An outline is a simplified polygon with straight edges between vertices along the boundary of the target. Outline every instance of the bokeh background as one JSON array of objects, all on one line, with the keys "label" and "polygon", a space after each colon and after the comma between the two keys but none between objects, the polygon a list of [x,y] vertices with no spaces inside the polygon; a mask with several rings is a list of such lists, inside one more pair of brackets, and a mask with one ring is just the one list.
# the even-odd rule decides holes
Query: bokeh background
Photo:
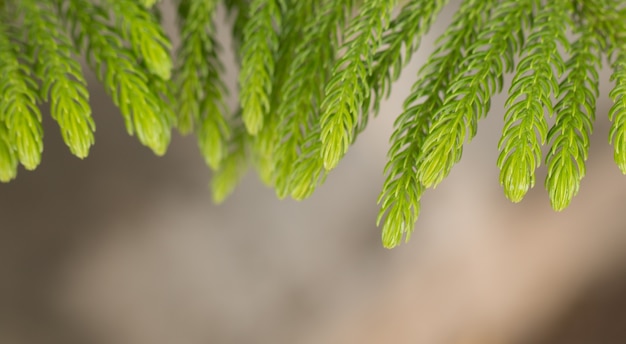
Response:
[{"label": "bokeh background", "polygon": [[[376,200],[384,179],[382,174],[393,124],[418,70],[433,49],[434,40],[448,24],[459,1],[451,1],[394,87],[392,95],[337,169],[310,199],[300,202],[280,200],[251,173],[224,205],[213,205],[208,187],[211,176],[192,138],[175,135],[167,156],[158,158],[125,133],[122,118],[92,74],[88,72],[97,142],[88,158],[82,161],[70,155],[50,117],[45,115],[45,150],[42,164],[34,173],[21,170],[16,181],[0,186],[0,343],[180,344],[235,343],[385,343],[442,344],[543,343],[626,343],[626,180],[612,161],[612,150],[608,143],[609,73],[604,71],[586,179],[571,206],[561,213],[552,212],[544,186],[545,166],[538,170],[537,185],[520,204],[511,204],[504,196],[498,182],[497,145],[501,131],[505,94],[494,99],[489,117],[481,122],[478,135],[465,149],[463,159],[438,189],[428,191],[422,200],[422,212],[411,241],[393,250],[382,249],[375,221],[378,210]],[[229,85],[234,88],[237,80],[226,28],[220,25]],[[166,3],[164,16],[172,28],[172,10]],[[230,105],[237,104],[235,91]]]}]

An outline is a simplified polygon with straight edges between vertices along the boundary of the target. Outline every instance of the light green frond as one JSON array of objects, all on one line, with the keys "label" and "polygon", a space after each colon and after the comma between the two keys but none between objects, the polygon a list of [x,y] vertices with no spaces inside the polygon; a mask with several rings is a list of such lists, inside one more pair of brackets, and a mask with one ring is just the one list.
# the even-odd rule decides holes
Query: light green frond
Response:
[{"label": "light green frond", "polygon": [[609,134],[609,141],[614,147],[614,159],[623,174],[626,174],[626,24],[621,20],[616,20],[626,15],[626,9],[622,9],[621,13],[622,15],[609,22],[607,26],[610,30],[607,36],[609,43],[608,49],[611,57],[611,66],[613,70],[611,77],[611,81],[615,82],[615,87],[610,91],[609,96],[613,100],[613,104],[609,111],[609,117],[612,122],[611,128]]},{"label": "light green frond", "polygon": [[218,1],[181,0],[179,4],[178,11],[178,21],[181,34],[181,45],[178,51],[178,61],[174,79],[179,130],[185,135],[196,127],[199,147],[208,165],[213,169],[218,169],[227,151],[227,144],[230,134],[230,127],[225,118],[229,112],[225,102],[227,89],[220,76],[223,71],[223,67],[218,56],[219,47],[215,37],[215,30],[213,19]]},{"label": "light green frond", "polygon": [[200,123],[197,133],[199,147],[208,166],[214,169],[218,169],[227,154],[227,144],[231,134],[231,129],[228,123],[212,101],[206,99],[205,102],[211,102],[203,106],[206,110],[206,114]]},{"label": "light green frond", "polygon": [[50,100],[51,115],[59,124],[63,138],[72,153],[80,158],[85,158],[94,142],[94,136],[95,124],[91,116],[91,111],[86,83],[79,63],[73,57],[74,48],[71,43],[70,38],[63,30],[59,20],[49,3],[32,0],[26,0],[17,2],[23,15],[24,25],[28,33],[29,39],[28,43],[35,56],[35,73],[41,80],[41,95],[44,100]]},{"label": "light green frond", "polygon": [[10,181],[14,179],[17,175],[18,165],[19,163],[18,158],[7,129],[4,123],[0,122],[0,181],[5,183]]},{"label": "light green frond", "polygon": [[[288,66],[281,99],[275,110],[280,122],[277,129],[278,143],[274,152],[274,181],[277,194],[281,199],[294,192],[294,188],[310,190],[306,192],[296,192],[299,198],[303,198],[314,190],[317,184],[308,184],[319,181],[313,177],[322,174],[316,168],[321,166],[319,128],[320,105],[324,94],[324,86],[330,77],[330,69],[333,65],[338,47],[337,30],[345,25],[345,18],[354,5],[352,0],[317,0],[310,3],[309,14],[300,22],[305,23],[302,34],[293,49],[293,57]],[[308,138],[309,144],[317,147],[307,146],[308,151],[315,147],[318,153],[299,154]],[[306,176],[293,176],[296,166],[304,164],[301,170]],[[307,187],[302,187],[300,183],[307,183]],[[327,44],[316,44],[323,41]],[[312,161],[317,158],[320,162]]]},{"label": "light green frond", "polygon": [[404,111],[394,123],[395,130],[391,137],[392,145],[388,153],[389,160],[385,168],[386,179],[377,202],[382,205],[377,220],[378,226],[383,221],[382,234],[382,242],[385,247],[392,248],[401,243],[402,239],[409,240],[420,212],[420,199],[425,187],[417,178],[416,168],[420,152],[434,115],[443,102],[444,93],[456,73],[467,49],[477,37],[477,30],[483,27],[491,1],[477,0],[465,0],[453,19],[453,24],[448,28],[439,41],[439,46],[420,70],[411,92],[404,105]]},{"label": "light green frond", "polygon": [[249,133],[256,135],[263,126],[265,117],[270,112],[270,99],[272,91],[272,81],[275,70],[275,55],[278,48],[278,34],[281,24],[281,12],[278,0],[252,0],[249,10],[249,20],[245,23],[243,44],[241,49],[242,65],[239,77],[240,91],[240,103],[243,112],[242,117]]},{"label": "light green frond", "polygon": [[140,0],[141,3],[144,7],[149,8],[153,7],[159,0]]},{"label": "light green frond", "polygon": [[72,20],[71,25],[76,42],[85,52],[88,62],[104,85],[107,92],[112,98],[115,105],[119,107],[124,118],[128,134],[136,133],[140,142],[149,147],[158,155],[163,155],[167,149],[171,135],[171,120],[169,111],[164,111],[168,106],[160,96],[158,91],[151,82],[146,70],[137,64],[137,60],[133,53],[124,47],[124,43],[116,30],[107,24],[109,20],[105,11],[101,8],[85,0],[70,0],[66,16]]},{"label": "light green frond", "polygon": [[[33,170],[40,164],[43,147],[43,131],[41,125],[41,114],[37,104],[38,98],[38,87],[30,72],[32,68],[30,59],[26,53],[18,33],[8,28],[0,22],[0,76],[0,122],[4,123],[8,132],[8,138],[11,149],[15,150],[19,161],[27,170]],[[7,161],[8,166],[13,165],[12,161]],[[25,60],[20,60],[17,56],[21,57]]]},{"label": "light green frond", "polygon": [[252,160],[255,168],[260,179],[266,186],[271,187],[274,185],[274,167],[276,166],[275,159],[273,152],[277,144],[276,139],[277,123],[273,120],[266,120],[263,127],[252,139]]},{"label": "light green frond", "polygon": [[117,32],[120,32],[123,39],[130,42],[131,48],[135,55],[143,60],[150,72],[165,80],[169,80],[172,68],[172,63],[170,55],[171,45],[162,28],[147,8],[140,6],[136,0],[106,0],[113,13],[115,18]]},{"label": "light green frond", "polygon": [[382,39],[383,48],[373,56],[373,66],[368,80],[372,93],[367,95],[362,111],[364,115],[360,124],[360,130],[364,129],[366,125],[370,108],[377,114],[381,100],[389,95],[392,85],[398,78],[403,68],[410,59],[413,53],[419,48],[422,36],[426,34],[442,9],[447,4],[448,0],[410,0],[401,8],[397,17],[392,20]]},{"label": "light green frond", "polygon": [[263,126],[254,138],[253,153],[255,166],[261,180],[268,186],[274,186],[276,182],[276,171],[283,162],[278,162],[276,152],[281,144],[281,137],[278,133],[281,120],[279,109],[284,104],[299,101],[292,98],[285,97],[285,93],[290,86],[290,74],[296,53],[296,49],[302,40],[304,32],[302,23],[306,23],[313,3],[294,0],[289,0],[284,7],[284,11],[281,15],[283,27],[278,37],[280,43],[275,54],[276,65],[281,67],[275,70],[272,81],[269,110],[265,117]]},{"label": "light green frond", "polygon": [[235,17],[233,21],[232,33],[234,44],[235,50],[239,52],[243,41],[244,33],[244,29],[249,19],[250,11],[250,4],[249,0],[224,0],[224,4],[227,10],[230,14],[234,14]]},{"label": "light green frond", "polygon": [[446,92],[444,103],[438,110],[421,152],[417,172],[419,181],[427,187],[435,187],[449,174],[454,164],[460,160],[464,143],[476,134],[478,120],[486,115],[490,107],[491,96],[501,90],[504,72],[512,70],[514,55],[519,49],[522,42],[522,29],[531,17],[533,0],[503,0],[494,8],[487,25],[479,34],[477,41],[469,48],[470,52],[463,62],[463,66]]},{"label": "light green frond", "polygon": [[614,147],[614,159],[623,174],[626,174],[626,44],[621,47],[616,48],[619,50],[612,64],[614,71],[610,79],[615,82],[615,86],[609,94],[614,103],[609,112],[609,117],[612,122],[609,138]]},{"label": "light green frond", "polygon": [[203,90],[208,80],[215,71],[216,64],[211,59],[215,57],[215,44],[214,39],[211,35],[214,31],[212,20],[216,6],[216,1],[204,1],[180,0],[178,8],[178,23],[181,39],[181,43],[177,53],[177,62],[173,80],[176,97],[176,111],[178,116],[177,127],[180,132],[185,135],[193,131],[195,124],[201,120],[200,107],[205,95]]},{"label": "light green frond", "polygon": [[321,147],[319,139],[320,131],[320,127],[316,127],[309,133],[300,147],[299,155],[289,180],[288,189],[292,198],[298,200],[302,200],[310,197],[315,190],[317,186],[324,182],[327,175],[327,170],[325,170],[322,159],[320,159],[320,153]]},{"label": "light green frond", "polygon": [[225,157],[220,166],[215,172],[211,181],[211,188],[214,202],[221,203],[232,193],[239,182],[245,175],[249,168],[249,159],[248,157],[252,138],[247,132],[242,122],[234,126],[233,134],[229,143],[229,149],[228,153]]},{"label": "light green frond", "polygon": [[371,70],[375,53],[381,45],[383,33],[388,27],[391,19],[392,12],[398,0],[367,0],[362,6],[358,15],[351,21],[346,33],[346,41],[342,47],[346,52],[336,63],[333,69],[332,78],[326,83],[324,100],[321,105],[321,136],[322,148],[321,153],[325,169],[330,170],[334,168],[345,154],[354,139],[356,130],[360,123],[359,114],[361,107],[369,93],[368,76]]},{"label": "light green frond", "polygon": [[546,114],[551,116],[553,112],[552,97],[560,94],[558,79],[565,70],[565,63],[558,50],[559,42],[566,51],[570,50],[566,32],[572,13],[571,0],[554,0],[543,4],[541,0],[535,2],[535,13],[530,34],[523,46],[521,53],[522,57],[516,68],[506,105],[505,122],[502,137],[499,143],[500,154],[497,163],[500,170],[500,183],[503,187],[505,195],[513,202],[519,202],[535,183],[535,171],[542,161],[541,145],[545,143],[548,133]]},{"label": "light green frond", "polygon": [[596,108],[596,99],[599,94],[599,79],[598,70],[601,66],[601,45],[602,39],[598,33],[596,25],[600,19],[592,16],[590,11],[583,7],[584,15],[574,30],[580,37],[571,45],[571,56],[566,65],[567,77],[560,83],[560,91],[557,97],[559,100],[554,110],[556,114],[556,122],[548,134],[548,140],[553,143],[546,159],[548,167],[548,174],[545,182],[553,209],[559,211],[565,209],[579,190],[580,183],[585,174],[585,162],[587,158],[589,147],[589,137],[592,132]]},{"label": "light green frond", "polygon": [[[591,16],[595,18],[602,18],[594,24],[598,31],[597,33],[603,38],[603,47],[609,58],[609,61],[613,61],[612,58],[617,51],[616,48],[623,44],[626,27],[624,17],[626,14],[626,3],[621,0],[596,0],[583,3],[586,12],[585,16]],[[583,7],[581,3],[579,7]]]}]

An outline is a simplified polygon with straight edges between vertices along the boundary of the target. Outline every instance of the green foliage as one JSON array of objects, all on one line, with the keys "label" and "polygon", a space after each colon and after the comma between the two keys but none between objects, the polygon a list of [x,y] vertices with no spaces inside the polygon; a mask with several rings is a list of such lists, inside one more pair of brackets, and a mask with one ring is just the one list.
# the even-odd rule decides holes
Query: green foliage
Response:
[{"label": "green foliage", "polygon": [[391,137],[392,145],[387,156],[391,157],[385,168],[386,180],[378,200],[381,206],[378,218],[378,224],[384,219],[382,239],[384,246],[390,248],[399,244],[405,234],[408,241],[418,218],[420,206],[420,199],[426,187],[418,180],[416,170],[421,150],[429,131],[433,116],[443,103],[446,90],[452,81],[453,76],[459,72],[459,66],[470,45],[477,37],[479,30],[485,25],[486,15],[492,3],[482,0],[464,1],[453,19],[452,24],[440,38],[439,45],[419,72],[418,79],[414,84],[411,92],[404,105],[404,111],[395,122],[395,130]]},{"label": "green foliage", "polygon": [[[174,0],[180,43],[175,52],[162,27],[157,0],[0,0],[0,182],[15,179],[20,164],[31,171],[40,163],[43,146],[40,106],[47,101],[69,150],[79,158],[85,158],[94,142],[94,127],[85,79],[74,55],[81,52],[123,115],[127,131],[159,155],[166,152],[174,126],[183,134],[194,133],[203,156],[214,173],[211,185],[215,202],[223,202],[252,165],[266,184],[275,188],[278,196],[302,199],[310,196],[347,152],[391,90],[393,84],[448,0]],[[463,0],[446,32],[438,39],[436,49],[420,70],[394,126],[382,190],[379,199],[383,246],[392,248],[410,237],[419,215],[421,194],[441,183],[461,157],[464,144],[476,135],[479,122],[490,111],[491,97],[503,90],[505,73],[513,73],[503,118],[504,124],[497,163],[505,196],[518,203],[535,183],[535,172],[544,159],[548,171],[545,183],[553,209],[566,209],[581,186],[595,117],[601,61],[607,55],[615,86],[609,95],[614,103],[607,115],[612,122],[609,138],[617,165],[626,175],[626,5],[621,0]],[[227,11],[239,73],[239,109],[232,111],[226,106],[227,95],[216,22],[222,5]],[[541,146],[550,146],[544,157]]]},{"label": "green foliage", "polygon": [[[10,149],[14,151],[6,155],[15,155],[21,164],[28,170],[33,170],[40,164],[43,147],[43,133],[41,125],[41,114],[36,104],[39,99],[37,85],[30,72],[32,62],[32,58],[25,54],[26,48],[17,30],[0,24],[0,76],[0,91],[2,95],[0,99],[0,120],[8,131],[6,139],[10,145]],[[17,166],[10,158],[3,166],[3,179],[10,180],[15,176]],[[25,58],[20,61],[19,56]]]},{"label": "green foliage", "polygon": [[[506,195],[512,202],[519,202],[535,182],[535,170],[541,163],[542,158],[541,147],[545,142],[548,134],[548,126],[545,114],[552,116],[554,111],[551,97],[560,93],[558,79],[565,70],[565,63],[558,50],[559,42],[566,51],[570,50],[565,32],[571,15],[570,2],[566,0],[554,0],[544,5],[539,1],[535,2],[535,16],[530,34],[522,48],[522,58],[518,64],[506,104],[505,123],[501,140],[499,146],[501,153],[498,159],[498,166],[501,170],[500,181]],[[560,111],[559,118],[568,117]]]},{"label": "green foliage", "polygon": [[155,3],[159,0],[140,0],[140,3],[147,8],[150,8],[155,5]]},{"label": "green foliage", "polygon": [[232,193],[239,182],[243,177],[248,168],[249,162],[248,158],[250,147],[250,138],[242,122],[234,127],[234,133],[230,144],[229,151],[220,167],[215,173],[211,182],[213,200],[217,203],[221,203]]},{"label": "green foliage", "polygon": [[[278,103],[275,111],[279,120],[277,140],[274,153],[274,181],[277,194],[281,198],[290,195],[296,199],[306,198],[312,193],[320,181],[320,176],[324,175],[319,144],[320,133],[318,124],[321,103],[324,97],[324,87],[331,75],[330,69],[334,63],[338,44],[338,27],[344,27],[346,17],[353,7],[353,0],[332,1],[328,0],[318,0],[312,2],[311,10],[300,18],[305,25],[302,29],[302,36],[296,40],[293,57],[289,64],[284,82],[282,101]],[[328,44],[315,44],[325,40]]]},{"label": "green foliage", "polygon": [[350,23],[345,34],[346,40],[342,47],[346,53],[337,60],[332,70],[332,76],[326,85],[324,98],[321,105],[321,152],[325,169],[332,170],[347,151],[349,146],[354,141],[354,132],[359,122],[358,116],[361,105],[364,101],[369,90],[367,80],[369,71],[372,67],[374,54],[381,45],[383,32],[387,29],[396,0],[371,0],[364,3],[359,14]]},{"label": "green foliage", "polygon": [[[172,120],[167,109],[169,105],[162,99],[157,88],[158,83],[153,80],[140,61],[148,62],[150,56],[135,55],[132,50],[126,48],[122,36],[124,32],[128,33],[129,28],[120,28],[124,24],[124,20],[117,20],[118,27],[109,26],[109,14],[101,7],[86,0],[68,0],[65,16],[70,22],[73,36],[77,46],[85,52],[89,64],[95,70],[98,77],[105,85],[106,90],[113,99],[114,104],[119,107],[125,120],[127,130],[129,134],[136,133],[141,142],[152,149],[158,155],[164,154],[170,141]],[[138,9],[147,13],[147,9]],[[152,62],[158,65],[157,61]]]},{"label": "green foliage", "polygon": [[141,6],[134,0],[106,0],[107,8],[110,8],[116,21],[116,27],[120,29],[122,38],[130,43],[131,49],[138,58],[142,59],[150,72],[165,80],[169,79],[171,74],[172,64],[169,52],[171,46],[162,29],[151,13]]},{"label": "green foliage", "polygon": [[203,1],[181,0],[178,7],[179,27],[181,34],[181,45],[178,51],[178,63],[174,81],[176,93],[178,120],[178,129],[185,134],[197,128],[199,146],[208,165],[213,169],[217,169],[226,154],[226,147],[230,133],[230,128],[226,120],[228,109],[225,103],[226,87],[220,77],[223,68],[218,56],[218,46],[215,36],[215,30],[213,19],[217,6],[217,1]]},{"label": "green foliage", "polygon": [[[372,104],[374,112],[378,112],[381,100],[389,95],[393,82],[399,78],[402,69],[409,60],[414,52],[418,49],[422,36],[427,33],[443,7],[447,4],[449,0],[410,0],[402,7],[397,17],[393,19],[389,26],[389,30],[384,31],[381,45],[388,47],[377,51],[373,59],[375,65],[371,68],[367,84],[372,90]],[[370,101],[367,97],[362,112],[367,114],[370,110]],[[361,125],[363,129],[367,123],[367,116],[363,116]]]},{"label": "green foliage", "polygon": [[[50,100],[51,110],[51,115],[59,124],[63,138],[73,154],[80,158],[85,158],[94,142],[95,123],[91,117],[91,111],[86,84],[80,65],[72,56],[74,49],[70,38],[62,28],[58,19],[54,14],[54,10],[49,3],[40,3],[34,0],[26,0],[18,2],[23,14],[24,26],[29,37],[33,37],[29,41],[30,48],[28,54],[36,57],[35,72],[41,79],[41,96],[43,100]],[[55,54],[57,58],[49,58]]]},{"label": "green foliage", "polygon": [[610,91],[609,95],[614,103],[609,112],[609,117],[612,123],[609,135],[609,140],[614,146],[614,158],[622,173],[626,175],[626,25],[623,19],[626,14],[626,9],[622,9],[621,14],[623,15],[616,18],[612,17],[607,26],[610,56],[611,58],[611,66],[614,71],[610,79],[615,82],[615,87]]},{"label": "green foliage", "polygon": [[427,187],[435,187],[449,174],[453,165],[460,160],[466,139],[470,139],[476,134],[478,120],[486,115],[490,107],[491,96],[502,89],[504,71],[512,71],[514,58],[522,43],[522,28],[531,19],[532,0],[505,0],[493,9],[487,25],[470,46],[468,55],[462,62],[463,66],[445,92],[443,104],[433,116],[433,121],[420,153],[417,170],[417,177],[421,183]]},{"label": "green foliage", "polygon": [[565,65],[568,75],[559,85],[558,102],[554,109],[556,116],[556,122],[547,135],[548,140],[553,143],[546,159],[548,166],[548,174],[545,182],[552,206],[557,211],[565,209],[579,190],[580,183],[585,174],[585,161],[587,157],[589,145],[589,137],[592,131],[595,114],[596,99],[599,93],[598,87],[599,77],[597,70],[601,65],[601,43],[602,39],[597,33],[593,17],[579,18],[579,24],[575,29],[579,36],[577,40],[571,45],[571,56]]},{"label": "green foliage", "polygon": [[0,123],[0,182],[8,182],[15,178],[17,174],[17,170],[19,162],[15,152],[14,146],[10,137],[7,129],[5,123]]},{"label": "green foliage", "polygon": [[241,89],[240,97],[242,110],[242,116],[247,129],[253,135],[257,134],[263,126],[264,120],[270,109],[270,95],[272,91],[272,80],[274,76],[275,64],[275,55],[278,48],[278,34],[273,26],[280,27],[282,14],[277,0],[252,0],[249,9],[249,19],[244,26],[242,52],[242,65],[239,78]]}]

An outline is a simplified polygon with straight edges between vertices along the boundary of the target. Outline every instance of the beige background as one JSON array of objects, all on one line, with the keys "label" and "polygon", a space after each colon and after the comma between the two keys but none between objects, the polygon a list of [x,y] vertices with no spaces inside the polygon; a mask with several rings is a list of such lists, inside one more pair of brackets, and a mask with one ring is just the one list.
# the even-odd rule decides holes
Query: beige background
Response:
[{"label": "beige background", "polygon": [[[560,214],[552,212],[543,185],[545,167],[538,169],[538,184],[518,206],[507,202],[498,183],[497,145],[502,125],[504,95],[495,98],[489,118],[481,122],[477,138],[466,147],[462,161],[438,188],[427,192],[422,203],[422,213],[411,242],[391,251],[381,248],[379,231],[374,224],[378,209],[376,199],[383,183],[382,171],[394,117],[398,114],[418,70],[458,4],[454,2],[441,17],[401,77],[379,115],[316,194],[304,202],[280,201],[251,174],[223,206],[212,205],[208,188],[210,177],[192,138],[176,136],[166,157],[158,158],[125,133],[121,117],[90,73],[91,100],[97,125],[96,144],[87,160],[74,159],[61,141],[56,124],[47,116],[44,161],[35,172],[20,171],[17,181],[0,186],[0,343],[198,344],[203,343],[416,343],[420,344],[515,343],[625,343],[623,282],[626,275],[626,232],[623,219],[626,196],[626,181],[612,161],[612,151],[608,143],[609,73],[602,73],[602,92],[586,178],[572,206]],[[234,66],[229,65],[229,85],[235,85]]]}]

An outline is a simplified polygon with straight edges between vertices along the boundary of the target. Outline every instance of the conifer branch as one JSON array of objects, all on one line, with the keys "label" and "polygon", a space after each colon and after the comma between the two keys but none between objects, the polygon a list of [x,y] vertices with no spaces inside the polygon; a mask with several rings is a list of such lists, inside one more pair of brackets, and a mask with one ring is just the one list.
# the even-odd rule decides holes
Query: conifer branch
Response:
[{"label": "conifer branch", "polygon": [[[339,48],[338,29],[343,28],[346,23],[346,19],[354,5],[354,0],[317,0],[312,5],[311,14],[304,22],[303,34],[294,50],[294,57],[289,66],[282,98],[276,109],[280,122],[277,136],[280,141],[275,150],[275,186],[278,196],[282,198],[289,194],[296,199],[302,199],[308,197],[322,180],[324,174],[320,150],[321,146],[319,125],[320,107],[324,94],[324,86],[331,76],[330,71],[334,63]],[[325,44],[318,44],[318,42],[328,42]]]},{"label": "conifer branch", "polygon": [[79,63],[71,57],[74,50],[69,36],[64,32],[58,19],[49,3],[32,0],[24,0],[17,3],[23,15],[24,26],[29,36],[30,55],[35,57],[35,73],[41,80],[41,97],[45,102],[50,99],[51,115],[58,123],[61,129],[62,137],[72,153],[80,158],[85,158],[94,142],[95,124],[91,116],[87,86]]},{"label": "conifer branch", "polygon": [[244,31],[246,24],[249,20],[250,10],[250,0],[224,0],[224,3],[229,13],[235,13],[235,17],[232,29],[232,34],[236,50],[239,51],[244,38]]},{"label": "conifer branch", "polygon": [[545,142],[548,134],[548,126],[545,114],[552,116],[554,111],[551,97],[559,95],[560,90],[558,80],[565,69],[565,63],[558,50],[559,42],[567,52],[571,50],[566,35],[566,31],[572,12],[570,0],[554,0],[543,4],[541,0],[535,2],[535,13],[530,34],[522,49],[522,60],[517,64],[516,73],[511,86],[506,104],[505,122],[502,137],[498,145],[501,152],[497,162],[500,171],[500,182],[504,189],[505,194],[512,202],[519,202],[535,183],[535,170],[541,163],[542,158],[541,147]]},{"label": "conifer branch", "polygon": [[[297,149],[298,137],[301,137],[301,128],[293,127],[283,122],[291,115],[291,111],[299,104],[308,100],[307,96],[296,94],[300,91],[307,92],[302,87],[302,80],[296,77],[315,74],[301,70],[307,67],[307,61],[315,59],[310,55],[303,57],[301,53],[302,48],[311,48],[301,44],[306,41],[307,26],[301,23],[310,23],[314,18],[314,9],[319,5],[319,1],[304,2],[295,0],[288,4],[288,9],[285,16],[285,24],[277,59],[279,65],[273,87],[271,106],[271,124],[264,128],[258,138],[256,146],[260,147],[260,154],[266,155],[265,167],[260,169],[261,180],[265,179],[266,184],[273,184],[279,197],[282,198],[286,196],[286,187],[297,156]],[[307,112],[302,112],[298,114],[306,119]],[[333,48],[331,43],[324,46]]]},{"label": "conifer branch", "polygon": [[149,9],[153,7],[159,0],[140,0],[140,3],[145,7]]},{"label": "conifer branch", "polygon": [[[614,147],[614,160],[623,174],[626,174],[626,25],[621,19],[626,13],[626,8],[621,8],[620,16],[614,17],[607,25],[609,48],[609,54],[613,71],[610,80],[615,82],[615,87],[610,91],[609,96],[613,101],[613,104],[609,111],[609,118],[612,123],[609,134],[609,141]],[[613,15],[615,15],[614,8],[608,8],[609,11],[613,10]],[[617,2],[612,2],[613,7],[617,6]]]},{"label": "conifer branch", "polygon": [[147,8],[143,7],[134,0],[105,0],[114,15],[117,27],[121,33],[122,38],[130,43],[132,50],[136,56],[142,59],[150,72],[165,80],[169,80],[172,68],[172,63],[170,55],[171,45],[161,27],[152,15]]},{"label": "conifer branch", "polygon": [[294,99],[285,99],[283,96],[286,90],[291,85],[287,84],[292,64],[294,60],[296,47],[302,39],[303,33],[302,23],[306,22],[312,3],[295,0],[287,0],[284,7],[284,11],[281,15],[283,28],[278,37],[280,43],[275,54],[276,65],[281,67],[275,70],[273,77],[269,102],[269,110],[265,117],[263,126],[254,139],[253,149],[255,166],[262,181],[269,186],[275,186],[275,169],[278,164],[276,160],[275,152],[280,144],[280,137],[277,133],[279,124],[281,120],[278,111],[280,104],[294,101]]},{"label": "conifer branch", "polygon": [[178,118],[178,128],[184,135],[196,127],[200,149],[208,165],[217,170],[226,153],[228,140],[230,135],[230,128],[225,118],[229,111],[225,102],[227,91],[226,87],[220,76],[223,68],[218,56],[218,44],[215,38],[215,30],[213,19],[217,5],[217,1],[181,0],[178,9],[178,17],[181,34],[181,46],[178,51],[178,63],[174,80],[176,94]]},{"label": "conifer branch", "polygon": [[623,174],[626,174],[626,46],[621,47],[616,47],[618,51],[612,64],[614,71],[610,79],[616,84],[609,94],[614,103],[609,112],[609,117],[612,122],[609,138],[610,142],[614,145],[614,159]]},{"label": "conifer branch", "polygon": [[8,182],[12,180],[17,176],[17,172],[19,161],[8,130],[5,125],[3,121],[0,121],[0,182]]},{"label": "conifer branch", "polygon": [[369,93],[368,76],[373,64],[374,55],[381,45],[383,32],[388,28],[393,10],[398,0],[366,0],[362,6],[359,14],[351,21],[346,33],[347,40],[341,48],[347,51],[334,65],[331,79],[327,84],[325,90],[325,97],[321,105],[321,138],[322,146],[321,153],[325,169],[330,170],[334,168],[345,154],[354,140],[355,132],[361,121],[358,117],[361,107]]},{"label": "conifer branch", "polygon": [[548,174],[545,182],[553,209],[559,211],[565,209],[578,192],[580,183],[586,172],[585,165],[589,148],[589,137],[593,129],[593,124],[595,120],[596,100],[599,94],[599,76],[597,71],[601,66],[601,45],[602,39],[597,33],[595,25],[599,20],[584,8],[579,11],[581,16],[574,30],[580,37],[571,45],[571,58],[566,62],[567,77],[560,84],[559,100],[554,109],[556,116],[556,122],[549,132],[547,138],[553,144],[545,160],[548,167]]},{"label": "conifer branch", "polygon": [[124,118],[127,130],[130,135],[136,132],[140,142],[149,147],[158,155],[164,154],[170,141],[172,120],[169,115],[170,111],[164,111],[168,106],[160,97],[146,70],[137,65],[137,57],[125,47],[123,42],[115,30],[107,24],[108,20],[107,13],[101,8],[85,0],[70,0],[67,7],[66,17],[70,20],[73,34],[77,45],[84,50],[89,64],[96,72],[97,77],[104,83],[106,91],[113,99],[114,104],[119,107]]},{"label": "conifer branch", "polygon": [[287,188],[292,198],[298,200],[302,200],[311,196],[317,186],[323,183],[327,176],[327,171],[324,167],[323,161],[320,157],[321,151],[321,147],[319,139],[321,132],[321,128],[317,126],[305,137],[299,148],[300,152],[289,180]]},{"label": "conifer branch", "polygon": [[493,1],[475,0],[465,0],[453,19],[452,24],[441,37],[439,46],[419,71],[418,80],[413,84],[412,91],[404,105],[404,111],[394,123],[395,130],[391,137],[392,145],[388,153],[389,160],[385,167],[386,178],[378,202],[381,206],[377,221],[378,226],[383,219],[382,238],[383,245],[388,248],[393,248],[401,242],[403,235],[409,240],[420,211],[420,199],[425,188],[417,179],[416,168],[421,149],[436,111],[442,105],[445,92],[457,72],[469,46],[476,40],[478,33],[485,24],[486,16]]},{"label": "conifer branch", "polygon": [[242,109],[242,117],[249,133],[256,135],[263,126],[265,116],[270,112],[270,96],[272,92],[272,81],[275,70],[275,56],[278,46],[278,35],[281,25],[281,19],[280,0],[252,0],[249,11],[249,20],[245,23],[243,45],[241,49],[242,65],[239,78],[240,86],[240,102]]},{"label": "conifer branch", "polygon": [[426,34],[442,9],[447,4],[449,0],[409,0],[400,10],[399,15],[391,21],[388,29],[384,33],[381,44],[384,48],[376,53],[373,58],[373,65],[367,85],[371,85],[372,93],[367,96],[362,112],[363,116],[359,131],[363,130],[367,124],[368,114],[371,108],[377,115],[381,100],[389,96],[392,84],[398,79],[402,70],[411,58],[413,53],[419,48],[422,36]]},{"label": "conifer branch", "polygon": [[228,154],[225,157],[220,166],[215,172],[211,181],[211,189],[214,202],[221,203],[232,193],[237,185],[247,172],[249,163],[249,154],[251,137],[247,132],[244,124],[241,122],[233,126],[233,134],[230,141]]},{"label": "conifer branch", "polygon": [[478,120],[486,115],[490,107],[490,97],[501,90],[503,81],[503,72],[512,70],[514,55],[519,49],[522,42],[522,28],[528,25],[534,0],[505,0],[494,6],[489,25],[480,32],[478,39],[470,49],[470,53],[464,61],[463,68],[449,87],[442,107],[438,109],[420,155],[417,172],[419,181],[427,187],[435,187],[449,174],[454,164],[460,160],[465,140],[470,139],[476,134]]},{"label": "conifer branch", "polygon": [[[32,70],[32,58],[25,53],[25,47],[17,30],[8,27],[0,22],[0,76],[0,120],[8,131],[8,138],[4,140],[9,145],[9,149],[14,150],[19,161],[27,170],[33,170],[40,164],[43,147],[43,131],[41,125],[41,114],[36,102],[39,100],[37,84],[29,71]],[[9,171],[14,164],[10,158],[5,164],[3,173],[7,179],[16,174]],[[11,153],[4,153],[5,157],[10,157]],[[22,57],[21,61],[18,56]]]}]

